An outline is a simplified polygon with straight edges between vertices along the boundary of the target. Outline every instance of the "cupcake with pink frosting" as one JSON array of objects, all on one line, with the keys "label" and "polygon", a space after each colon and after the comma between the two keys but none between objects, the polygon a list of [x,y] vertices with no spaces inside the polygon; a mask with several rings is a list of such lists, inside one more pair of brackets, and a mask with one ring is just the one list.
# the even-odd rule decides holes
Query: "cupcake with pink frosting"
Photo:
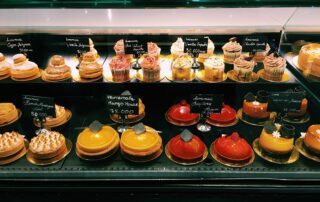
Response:
[{"label": "cupcake with pink frosting", "polygon": [[161,50],[161,48],[159,48],[157,44],[152,42],[149,42],[147,43],[148,55],[155,57],[157,59],[159,58]]},{"label": "cupcake with pink frosting", "polygon": [[231,37],[233,38],[230,38],[228,43],[227,43],[222,47],[224,54],[224,62],[226,63],[233,64],[236,58],[240,57],[242,50],[242,46],[237,42],[237,38],[235,37]]},{"label": "cupcake with pink frosting", "polygon": [[143,75],[143,81],[148,82],[152,82],[159,81],[160,79],[160,65],[158,60],[155,56],[147,55],[143,58],[143,60],[141,64]]},{"label": "cupcake with pink frosting", "polygon": [[125,82],[130,80],[130,61],[126,58],[122,56],[117,56],[113,58],[109,64],[112,75],[112,78],[114,82]]},{"label": "cupcake with pink frosting", "polygon": [[281,81],[283,75],[285,70],[286,65],[286,61],[284,58],[280,57],[278,53],[273,53],[269,55],[263,60],[264,70],[264,78],[274,81]]}]

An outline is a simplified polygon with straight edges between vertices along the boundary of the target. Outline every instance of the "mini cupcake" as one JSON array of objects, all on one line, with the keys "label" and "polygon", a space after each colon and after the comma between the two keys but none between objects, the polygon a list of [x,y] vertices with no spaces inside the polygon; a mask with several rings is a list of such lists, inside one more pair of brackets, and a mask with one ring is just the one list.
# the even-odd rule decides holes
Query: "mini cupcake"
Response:
[{"label": "mini cupcake", "polygon": [[130,80],[130,63],[128,59],[120,55],[121,56],[114,57],[109,64],[112,75],[112,78],[114,82],[124,82]]},{"label": "mini cupcake", "polygon": [[171,56],[172,54],[173,60],[174,60],[182,55],[184,55],[184,43],[182,39],[182,38],[179,37],[176,42],[173,43],[170,50],[171,52]]},{"label": "mini cupcake", "polygon": [[161,48],[159,48],[157,44],[152,42],[149,42],[147,43],[148,55],[155,57],[157,59],[159,58],[161,50]]},{"label": "mini cupcake", "polygon": [[252,59],[251,57],[247,57],[243,55],[236,59],[235,58],[234,65],[234,74],[240,82],[241,81],[250,81],[252,77],[253,70],[255,65],[255,63]]},{"label": "mini cupcake", "polygon": [[141,64],[143,75],[143,81],[150,82],[159,81],[160,79],[160,66],[159,62],[155,57],[150,55],[146,55],[143,60]]},{"label": "mini cupcake", "polygon": [[198,59],[199,57],[200,62],[201,62],[206,59],[213,55],[214,50],[215,48],[214,44],[210,39],[209,37],[208,40],[207,53],[200,53]]},{"label": "mini cupcake", "polygon": [[230,38],[228,43],[227,43],[222,47],[224,54],[224,62],[227,63],[233,64],[236,58],[240,57],[242,49],[242,46],[237,42],[237,38],[235,37],[231,37],[233,38]]},{"label": "mini cupcake", "polygon": [[205,78],[211,81],[214,80],[222,80],[223,78],[224,70],[225,66],[223,60],[217,57],[213,56],[210,57],[204,61],[204,66]]},{"label": "mini cupcake", "polygon": [[273,53],[269,55],[263,60],[264,68],[264,78],[269,80],[276,81],[281,81],[283,75],[285,70],[286,64],[286,60],[278,55],[277,53]]},{"label": "mini cupcake", "polygon": [[262,62],[268,54],[271,48],[270,47],[268,43],[266,45],[266,49],[261,51],[257,51],[255,54],[253,60],[254,58],[254,61],[258,62]]},{"label": "mini cupcake", "polygon": [[172,64],[172,79],[175,80],[190,80],[191,76],[191,69],[192,63],[190,59],[187,57],[182,55],[176,59]]}]

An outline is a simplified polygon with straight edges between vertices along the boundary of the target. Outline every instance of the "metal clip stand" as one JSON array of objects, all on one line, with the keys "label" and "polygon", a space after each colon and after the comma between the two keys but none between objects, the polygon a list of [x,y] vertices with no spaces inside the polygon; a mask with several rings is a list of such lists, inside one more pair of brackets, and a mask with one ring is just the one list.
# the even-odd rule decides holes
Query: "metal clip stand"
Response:
[{"label": "metal clip stand", "polygon": [[197,124],[197,129],[202,132],[209,132],[211,130],[211,126],[210,125],[206,123],[206,112],[202,112],[200,115],[200,122],[201,123]]},{"label": "metal clip stand", "polygon": [[197,59],[197,55],[195,54],[190,54],[193,59],[192,68],[194,71],[195,74],[196,72],[196,70],[200,68],[200,64],[198,63],[196,59]]},{"label": "metal clip stand", "polygon": [[141,67],[139,63],[139,60],[141,55],[139,54],[134,54],[135,59],[136,58],[135,62],[132,63],[131,68],[137,71],[136,74],[138,71],[139,69],[140,71]]},{"label": "metal clip stand", "polygon": [[42,118],[36,117],[35,116],[36,121],[40,123],[40,128],[35,131],[36,135],[38,135],[42,133],[47,132],[48,130],[44,128],[44,124],[46,121],[46,117],[40,117]]},{"label": "metal clip stand", "polygon": [[127,120],[127,115],[120,115],[121,121],[121,126],[120,124],[117,128],[117,131],[120,133],[122,133],[127,130],[128,127],[125,123],[126,118]]}]

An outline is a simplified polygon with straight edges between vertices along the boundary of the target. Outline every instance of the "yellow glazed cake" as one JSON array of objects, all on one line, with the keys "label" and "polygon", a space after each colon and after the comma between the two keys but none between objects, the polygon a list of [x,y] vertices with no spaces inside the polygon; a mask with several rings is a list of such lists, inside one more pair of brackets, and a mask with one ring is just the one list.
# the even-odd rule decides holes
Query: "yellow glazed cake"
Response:
[{"label": "yellow glazed cake", "polygon": [[79,135],[77,139],[76,148],[78,152],[82,155],[89,156],[98,156],[110,153],[111,152],[118,148],[120,140],[119,135],[112,127],[108,126],[102,126],[102,127],[99,131],[95,132],[91,131],[90,128],[87,128],[82,131]]},{"label": "yellow glazed cake", "polygon": [[18,118],[18,112],[14,104],[10,103],[0,103],[0,125],[8,123]]}]

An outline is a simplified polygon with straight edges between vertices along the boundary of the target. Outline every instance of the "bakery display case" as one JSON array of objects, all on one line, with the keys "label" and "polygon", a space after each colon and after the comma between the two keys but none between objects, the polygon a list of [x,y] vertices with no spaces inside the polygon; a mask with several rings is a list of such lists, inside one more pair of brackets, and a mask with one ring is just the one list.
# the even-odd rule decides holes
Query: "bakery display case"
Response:
[{"label": "bakery display case", "polygon": [[[217,9],[96,9],[41,9],[36,12],[32,9],[1,10],[0,16],[13,15],[17,16],[7,21],[1,18],[0,54],[0,88],[3,93],[0,97],[0,164],[0,185],[2,189],[36,187],[40,189],[123,189],[141,189],[156,188],[160,191],[214,191],[220,190],[248,191],[265,189],[274,192],[318,192],[320,179],[319,170],[319,119],[320,101],[313,88],[313,84],[294,68],[288,55],[294,39],[316,40],[315,33],[305,34],[290,33],[289,23],[283,28],[290,16],[299,15],[300,9],[291,8],[221,8]],[[151,13],[154,19],[145,19]]]}]

